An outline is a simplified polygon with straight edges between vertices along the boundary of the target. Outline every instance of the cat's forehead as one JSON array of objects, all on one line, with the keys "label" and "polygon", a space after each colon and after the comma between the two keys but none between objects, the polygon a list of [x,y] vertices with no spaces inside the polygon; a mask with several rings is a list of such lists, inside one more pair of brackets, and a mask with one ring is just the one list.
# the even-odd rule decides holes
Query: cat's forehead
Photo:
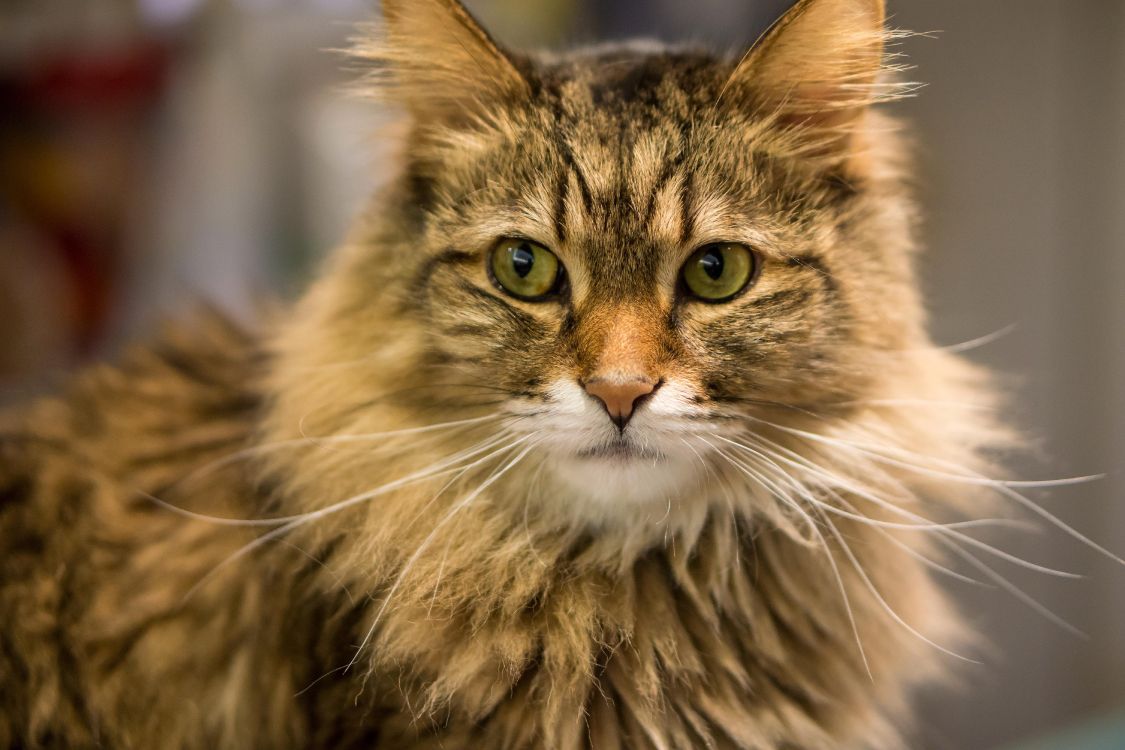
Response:
[{"label": "cat's forehead", "polygon": [[[538,94],[517,104],[499,127],[476,140],[460,141],[443,152],[443,181],[452,200],[442,213],[442,230],[469,229],[477,246],[486,247],[502,236],[527,236],[559,253],[575,276],[618,270],[614,278],[631,279],[637,290],[626,290],[602,277],[589,284],[621,294],[671,287],[685,254],[708,242],[735,241],[758,246],[759,229],[780,212],[766,204],[786,192],[767,179],[770,171],[757,153],[763,131],[747,127],[749,116],[719,102],[733,63],[700,52],[664,52],[632,47],[603,47],[537,63],[524,73],[538,82]],[[473,164],[464,171],[453,168],[467,158]]]},{"label": "cat's forehead", "polygon": [[677,114],[668,110],[669,105],[685,104],[693,100],[703,101],[720,90],[725,76],[730,75],[730,64],[705,51],[666,49],[654,43],[630,43],[601,46],[575,52],[558,59],[548,59],[537,63],[534,75],[540,85],[581,114],[589,113],[586,108],[592,106],[602,113],[612,115],[633,114],[663,118]]},{"label": "cat's forehead", "polygon": [[682,146],[682,139],[701,113],[718,100],[724,76],[730,67],[706,53],[659,51],[630,45],[598,48],[540,66],[536,74],[542,95],[535,99],[574,149],[613,148],[619,150],[644,142],[673,141],[673,145]]},{"label": "cat's forehead", "polygon": [[725,229],[721,222],[732,214],[731,200],[746,202],[751,196],[734,174],[749,175],[741,160],[727,151],[721,161],[711,157],[726,144],[750,145],[737,125],[715,127],[725,116],[717,105],[731,64],[701,52],[669,52],[634,46],[599,48],[541,66],[539,74],[543,90],[536,103],[538,117],[509,155],[521,178],[534,173],[538,189],[516,197],[555,230],[557,240],[597,255],[627,255],[632,266],[696,239],[719,239]]}]

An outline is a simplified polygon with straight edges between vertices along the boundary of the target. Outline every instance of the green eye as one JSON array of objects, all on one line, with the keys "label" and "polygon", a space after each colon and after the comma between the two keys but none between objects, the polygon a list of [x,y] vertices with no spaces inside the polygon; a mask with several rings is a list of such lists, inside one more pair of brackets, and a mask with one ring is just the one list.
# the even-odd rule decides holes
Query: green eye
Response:
[{"label": "green eye", "polygon": [[507,238],[500,241],[493,249],[490,260],[490,266],[493,278],[502,289],[513,296],[528,301],[540,301],[556,290],[561,272],[561,266],[556,256],[544,247],[528,240]]},{"label": "green eye", "polygon": [[696,297],[707,302],[727,302],[746,289],[754,277],[757,263],[754,253],[745,245],[733,243],[716,243],[702,247],[694,253],[684,266],[682,276],[687,289]]}]

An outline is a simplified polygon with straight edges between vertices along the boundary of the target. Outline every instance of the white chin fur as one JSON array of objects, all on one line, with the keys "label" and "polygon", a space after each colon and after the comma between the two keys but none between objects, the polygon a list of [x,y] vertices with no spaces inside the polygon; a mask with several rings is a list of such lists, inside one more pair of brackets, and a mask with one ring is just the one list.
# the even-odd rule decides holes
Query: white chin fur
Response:
[{"label": "white chin fur", "polygon": [[641,458],[610,458],[558,457],[549,463],[559,484],[578,500],[587,502],[593,511],[612,514],[616,511],[636,512],[656,505],[661,512],[670,503],[682,502],[698,486],[701,468],[693,455],[690,459],[678,455],[659,459]]},{"label": "white chin fur", "polygon": [[[551,495],[567,505],[566,510],[589,522],[645,518],[656,522],[672,513],[682,512],[685,504],[702,501],[697,496],[706,474],[701,457],[710,451],[706,442],[699,437],[700,423],[689,419],[701,410],[691,399],[691,389],[674,381],[666,383],[636,412],[622,436],[606,415],[604,409],[575,382],[558,380],[550,390],[549,412],[515,421],[516,429],[534,434],[545,456],[555,490],[543,499],[551,503]],[[634,449],[620,453],[599,454],[599,449],[623,442]]]}]

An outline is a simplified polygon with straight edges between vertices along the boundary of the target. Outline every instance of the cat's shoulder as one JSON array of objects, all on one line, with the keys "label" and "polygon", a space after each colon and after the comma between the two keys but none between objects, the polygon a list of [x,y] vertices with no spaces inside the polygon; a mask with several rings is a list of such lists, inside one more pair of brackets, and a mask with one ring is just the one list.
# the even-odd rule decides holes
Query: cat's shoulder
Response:
[{"label": "cat's shoulder", "polygon": [[[187,654],[189,633],[177,618],[186,593],[246,540],[242,530],[185,521],[168,504],[226,515],[246,514],[261,507],[261,485],[251,480],[244,462],[223,462],[254,441],[265,366],[262,336],[211,313],[165,331],[111,363],[95,365],[75,374],[59,392],[0,414],[0,586],[0,695],[0,746],[93,747],[96,743],[89,696],[114,696],[113,678],[131,648],[144,637],[147,648]],[[232,602],[255,582],[248,576],[230,584]],[[144,662],[133,660],[127,669],[143,669]],[[90,646],[92,634],[97,634],[97,650]]]},{"label": "cat's shoulder", "polygon": [[54,485],[105,482],[151,490],[210,454],[239,446],[252,439],[260,407],[266,358],[263,335],[214,312],[201,312],[188,323],[168,327],[148,342],[131,348],[116,362],[93,365],[75,374],[59,392],[0,413],[0,514],[51,487],[50,496],[66,495]]}]

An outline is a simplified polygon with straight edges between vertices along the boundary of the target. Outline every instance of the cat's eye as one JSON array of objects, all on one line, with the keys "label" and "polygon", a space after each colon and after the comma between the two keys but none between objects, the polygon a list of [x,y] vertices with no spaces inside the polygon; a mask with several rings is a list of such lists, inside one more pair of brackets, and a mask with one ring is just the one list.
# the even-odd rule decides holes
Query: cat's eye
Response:
[{"label": "cat's eye", "polygon": [[527,301],[542,301],[557,291],[561,279],[562,267],[557,257],[545,247],[531,241],[517,238],[504,238],[493,248],[489,262],[492,277],[500,288],[512,296]]},{"label": "cat's eye", "polygon": [[695,297],[701,300],[714,303],[729,301],[746,289],[756,276],[757,257],[749,247],[736,243],[715,243],[700,248],[689,258],[682,271],[682,279],[688,291]]}]

